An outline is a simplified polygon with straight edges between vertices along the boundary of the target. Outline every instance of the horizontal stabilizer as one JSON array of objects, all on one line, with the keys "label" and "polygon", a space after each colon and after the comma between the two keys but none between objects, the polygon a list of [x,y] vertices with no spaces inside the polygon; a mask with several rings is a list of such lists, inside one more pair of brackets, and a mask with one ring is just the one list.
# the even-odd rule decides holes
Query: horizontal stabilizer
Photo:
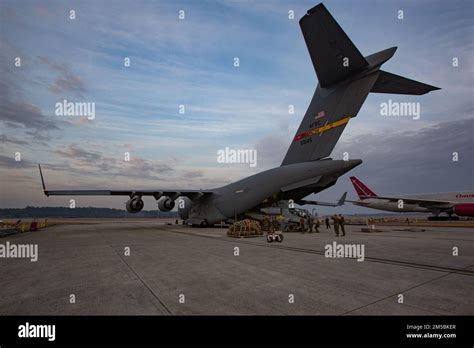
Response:
[{"label": "horizontal stabilizer", "polygon": [[314,67],[321,87],[325,87],[342,80],[352,73],[369,65],[363,56],[329,12],[323,4],[319,4],[308,11],[306,15],[302,17],[299,23]]},{"label": "horizontal stabilizer", "polygon": [[371,91],[373,93],[386,93],[395,94],[418,95],[422,95],[427,93],[431,91],[440,89],[440,88],[426,84],[390,73],[380,70],[380,74]]}]

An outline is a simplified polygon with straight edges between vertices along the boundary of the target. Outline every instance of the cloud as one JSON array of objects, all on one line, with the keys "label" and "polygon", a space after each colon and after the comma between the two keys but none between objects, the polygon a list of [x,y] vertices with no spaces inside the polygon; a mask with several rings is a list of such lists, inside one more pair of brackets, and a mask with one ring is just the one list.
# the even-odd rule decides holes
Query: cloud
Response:
[{"label": "cloud", "polygon": [[[441,191],[474,188],[474,164],[471,159],[474,152],[474,118],[453,121],[440,123],[417,131],[395,132],[391,134],[368,134],[356,137],[348,141],[338,143],[333,153],[338,157],[344,152],[348,152],[350,157],[363,159],[364,163],[356,169],[358,173],[376,183],[386,192],[405,192]],[[458,153],[459,161],[453,161],[453,153]]]},{"label": "cloud", "polygon": [[[8,42],[2,40],[2,50],[0,56],[0,70],[2,78],[0,80],[0,120],[6,127],[24,129],[27,135],[33,135],[33,140],[38,136],[42,136],[45,140],[49,139],[48,134],[51,130],[60,130],[59,123],[56,119],[47,116],[43,114],[42,110],[31,102],[25,97],[26,93],[25,88],[34,84],[30,78],[31,71],[29,66],[25,62],[29,62],[29,56],[19,50]],[[15,67],[12,62],[15,56],[21,56],[23,64],[27,66]]]},{"label": "cloud", "polygon": [[256,142],[255,147],[257,151],[258,167],[261,168],[269,168],[274,167],[280,165],[283,160],[285,154],[290,144],[290,138],[287,134],[275,135],[271,134],[263,137]]},{"label": "cloud", "polygon": [[21,159],[23,160],[19,161],[16,161],[14,157],[10,156],[0,155],[0,168],[7,169],[22,168],[26,168],[30,167],[34,164],[28,160]]},{"label": "cloud", "polygon": [[1,98],[1,105],[0,120],[4,122],[8,126],[14,128],[21,127],[27,129],[32,129],[38,131],[43,131],[58,130],[57,121],[50,117],[45,116],[39,108],[26,101],[12,101]]},{"label": "cloud", "polygon": [[85,148],[75,144],[71,144],[67,148],[54,150],[54,153],[66,159],[62,169],[70,173],[92,178],[105,180],[109,180],[114,177],[122,177],[131,181],[144,180],[158,180],[165,181],[175,170],[166,163],[159,161],[146,159],[132,154],[128,161],[122,154],[115,156],[105,155],[99,151]]},{"label": "cloud", "polygon": [[101,158],[102,157],[100,153],[85,150],[85,149],[80,148],[75,145],[71,145],[65,150],[61,150],[59,149],[54,152],[62,156],[93,161],[95,161]]},{"label": "cloud", "polygon": [[47,65],[50,69],[58,74],[56,78],[52,84],[47,88],[52,92],[56,94],[61,96],[65,93],[70,93],[77,96],[83,97],[83,93],[85,93],[86,89],[82,80],[78,75],[74,74],[71,68],[67,65],[63,63],[53,61],[46,57],[39,57],[39,60],[43,63]]},{"label": "cloud", "polygon": [[1,135],[0,136],[0,143],[4,144],[7,143],[18,145],[27,145],[28,143],[27,141],[21,140],[15,138],[11,138],[4,134],[3,134]]},{"label": "cloud", "polygon": [[204,174],[202,170],[188,170],[190,171],[185,171],[182,173],[182,177],[185,179],[191,179],[200,178],[204,177]]}]

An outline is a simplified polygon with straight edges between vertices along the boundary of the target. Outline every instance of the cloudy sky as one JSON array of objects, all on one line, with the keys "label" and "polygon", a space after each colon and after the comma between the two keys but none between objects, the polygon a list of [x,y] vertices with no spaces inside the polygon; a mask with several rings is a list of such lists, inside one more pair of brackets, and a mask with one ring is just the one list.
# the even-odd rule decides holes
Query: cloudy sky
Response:
[{"label": "cloudy sky", "polygon": [[[33,1],[1,0],[0,5],[1,38],[0,121],[0,141],[1,207],[48,206],[68,205],[69,197],[43,197],[36,164],[42,164],[48,188],[106,189],[212,188],[279,165],[311,99],[317,80],[297,21],[316,1],[225,0],[214,1]],[[331,157],[339,159],[348,151],[350,158],[361,158],[365,163],[351,171],[379,194],[404,194],[474,189],[473,27],[474,3],[470,1],[325,1],[326,6],[362,53],[366,55],[397,45],[396,55],[383,66],[384,70],[443,88],[421,97],[371,94],[357,116],[350,121]],[[217,151],[226,147],[257,150],[258,163],[255,169],[243,164],[222,164],[217,162]],[[403,102],[420,101],[422,114],[419,120],[408,117],[385,117],[380,115],[380,104],[389,100]],[[95,103],[95,119],[55,115],[55,103],[63,100]],[[346,190],[353,199],[355,195],[346,174],[333,187],[311,198],[334,201]],[[77,198],[78,206],[124,207],[125,197]],[[348,205],[338,210],[345,213],[368,212],[363,208]],[[295,105],[295,114],[288,114],[289,104]],[[234,67],[234,57],[239,57],[240,67]],[[295,19],[288,19],[289,10],[294,10]],[[459,153],[459,161],[453,162],[453,152]],[[144,208],[155,209],[150,199]],[[130,153],[130,161],[124,161],[124,152]],[[179,18],[179,10],[184,10],[184,21]],[[130,58],[130,66],[123,66],[126,58]],[[17,153],[21,153],[21,161],[14,161]],[[403,20],[398,19],[399,10],[403,10]],[[184,105],[184,114],[179,113],[179,105]],[[453,66],[453,57],[458,59],[458,66]],[[76,19],[70,19],[72,9]]]}]

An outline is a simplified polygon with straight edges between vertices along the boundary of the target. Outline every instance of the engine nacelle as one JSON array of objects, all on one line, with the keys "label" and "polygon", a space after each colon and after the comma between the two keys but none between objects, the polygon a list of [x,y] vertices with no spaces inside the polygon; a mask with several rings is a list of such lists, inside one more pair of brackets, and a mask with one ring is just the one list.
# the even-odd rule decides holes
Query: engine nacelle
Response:
[{"label": "engine nacelle", "polygon": [[459,216],[467,216],[474,217],[474,203],[464,203],[460,204],[456,204],[453,208],[454,213]]},{"label": "engine nacelle", "polygon": [[192,207],[193,207],[193,203],[192,200],[187,197],[183,197],[179,199],[178,200],[178,211],[179,217],[183,220],[187,220],[189,217],[189,213]]},{"label": "engine nacelle", "polygon": [[172,210],[173,209],[175,205],[175,201],[173,200],[169,197],[167,196],[163,196],[165,197],[161,197],[158,201],[158,209],[163,212],[167,212]]},{"label": "engine nacelle", "polygon": [[129,213],[136,213],[140,212],[143,208],[144,207],[144,203],[140,196],[134,196],[126,202],[126,208]]}]

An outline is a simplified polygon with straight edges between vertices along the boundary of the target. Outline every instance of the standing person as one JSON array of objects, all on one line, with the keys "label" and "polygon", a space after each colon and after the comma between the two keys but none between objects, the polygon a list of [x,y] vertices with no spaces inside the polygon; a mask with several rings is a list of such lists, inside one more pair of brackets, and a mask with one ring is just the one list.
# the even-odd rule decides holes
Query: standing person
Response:
[{"label": "standing person", "polygon": [[339,219],[337,215],[335,215],[337,214],[333,215],[331,219],[333,220],[333,223],[336,236],[337,238],[339,235]]},{"label": "standing person", "polygon": [[342,236],[345,236],[345,221],[344,217],[340,214],[339,215],[339,223],[341,228],[342,234]]},{"label": "standing person", "polygon": [[282,216],[281,220],[280,221],[280,225],[281,231],[286,232],[288,231],[288,221]]},{"label": "standing person", "polygon": [[312,233],[313,231],[313,218],[308,214],[307,218],[307,222],[309,233]]},{"label": "standing person", "polygon": [[326,227],[327,229],[331,229],[330,225],[330,221],[328,217],[326,217],[325,220]]},{"label": "standing person", "polygon": [[314,218],[314,222],[315,230],[316,233],[320,233],[319,232],[318,228],[320,227],[320,223],[318,218],[316,218],[318,217]]},{"label": "standing person", "polygon": [[267,231],[268,232],[270,228],[269,227],[270,222],[269,221],[269,217],[266,215],[265,215],[262,220],[262,229],[263,231]]},{"label": "standing person", "polygon": [[304,219],[301,215],[300,218],[300,228],[302,233],[305,233],[305,224]]}]

